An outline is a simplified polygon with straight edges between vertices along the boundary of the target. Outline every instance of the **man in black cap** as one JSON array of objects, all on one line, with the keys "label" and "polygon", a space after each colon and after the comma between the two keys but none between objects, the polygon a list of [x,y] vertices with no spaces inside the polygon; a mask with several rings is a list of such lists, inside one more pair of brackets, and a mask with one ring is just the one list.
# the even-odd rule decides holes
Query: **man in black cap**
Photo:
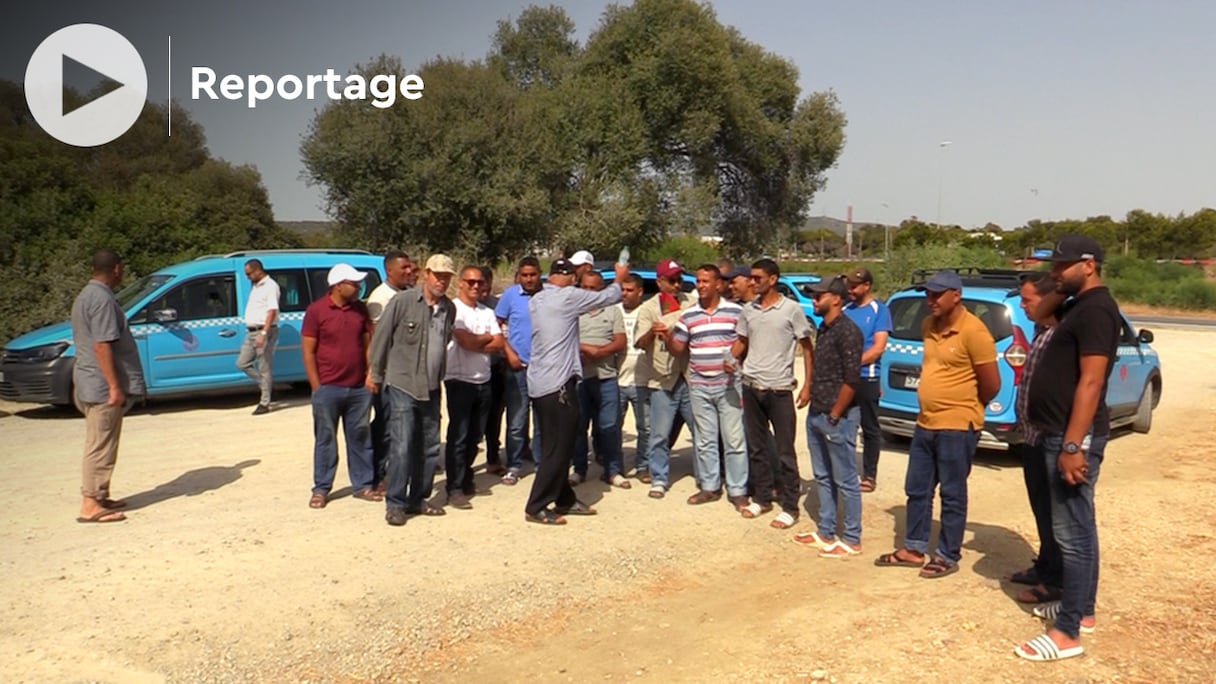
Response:
[{"label": "man in black cap", "polygon": [[[861,553],[862,512],[855,448],[859,410],[855,403],[856,390],[862,382],[859,372],[863,343],[862,332],[849,316],[843,315],[842,307],[849,293],[843,276],[821,279],[811,287],[815,304],[815,311],[821,318],[813,354],[810,404],[806,421],[807,439],[819,500],[818,531],[795,535],[795,542],[818,547],[820,557],[841,558]],[[844,518],[839,539],[837,535],[837,508],[843,502]]]},{"label": "man in black cap", "polygon": [[[907,529],[903,547],[879,557],[874,563],[881,567],[918,567],[922,578],[940,578],[957,572],[967,514],[967,480],[984,421],[985,406],[997,395],[1001,383],[994,340],[986,325],[961,304],[962,281],[956,271],[939,271],[917,289],[924,290],[930,315],[922,322],[923,359],[918,391],[919,414],[909,450],[905,487],[907,498]],[[928,561],[934,494],[939,483],[941,498],[941,524],[937,549]]]},{"label": "man in black cap", "polygon": [[878,411],[881,389],[881,360],[892,326],[891,314],[885,304],[872,295],[873,274],[866,268],[857,268],[845,276],[851,301],[844,307],[844,312],[862,331],[864,348],[861,356],[860,383],[857,389],[856,402],[860,412],[861,429],[864,439],[862,477],[860,487],[861,492],[873,492],[876,487],[877,470],[882,442],[882,435],[878,420]]},{"label": "man in black cap", "polygon": [[1097,529],[1093,502],[1096,483],[1110,431],[1109,414],[1105,403],[1106,385],[1116,357],[1122,321],[1117,305],[1101,279],[1102,247],[1095,239],[1071,233],[1057,241],[1050,261],[1058,292],[1074,298],[1045,346],[1027,390],[1027,421],[1038,435],[1035,443],[1046,462],[1052,525],[1063,563],[1062,601],[1037,607],[1034,614],[1053,623],[1047,631],[1015,650],[1021,658],[1039,661],[1064,659],[1081,654],[1080,631],[1092,629],[1099,564]]},{"label": "man in black cap", "polygon": [[528,370],[528,390],[541,434],[541,456],[525,511],[525,519],[530,522],[553,525],[565,524],[565,515],[593,515],[596,511],[578,500],[568,478],[576,435],[573,426],[580,424],[580,408],[576,389],[582,370],[580,355],[579,318],[582,314],[620,302],[623,294],[620,285],[629,275],[628,264],[616,264],[614,283],[599,291],[570,287],[574,283],[576,267],[564,258],[551,263],[548,281],[541,291],[532,296],[529,305],[531,321],[531,364]]}]

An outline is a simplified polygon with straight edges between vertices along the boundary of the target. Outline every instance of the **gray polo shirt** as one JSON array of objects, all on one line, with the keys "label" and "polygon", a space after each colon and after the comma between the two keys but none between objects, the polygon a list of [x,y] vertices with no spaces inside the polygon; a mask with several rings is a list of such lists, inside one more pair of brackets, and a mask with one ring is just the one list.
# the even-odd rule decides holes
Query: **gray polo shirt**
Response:
[{"label": "gray polo shirt", "polygon": [[579,354],[579,317],[588,311],[609,306],[620,301],[622,296],[619,284],[615,283],[598,292],[574,287],[558,287],[548,284],[530,299],[529,310],[532,323],[531,338],[532,353],[527,375],[529,397],[538,398],[557,392],[571,377],[581,377],[581,362]]},{"label": "gray polo shirt", "polygon": [[738,335],[748,339],[748,350],[741,370],[745,385],[762,390],[792,390],[796,385],[794,366],[796,348],[800,340],[810,337],[811,329],[804,313],[798,305],[782,295],[775,305],[765,308],[760,303],[760,298],[743,306],[743,312],[737,327]]},{"label": "gray polo shirt", "polygon": [[[616,334],[625,334],[623,314],[619,306],[610,306],[581,315],[579,319],[579,338],[581,343],[599,346],[610,343]],[[615,379],[617,376],[617,354],[602,358],[583,364],[582,371],[582,378]]]},{"label": "gray polo shirt", "polygon": [[73,370],[73,379],[77,398],[83,403],[105,403],[109,397],[109,386],[99,366],[93,345],[98,342],[111,342],[116,374],[124,392],[129,396],[145,395],[145,383],[138,351],[125,315],[110,287],[94,278],[83,288],[73,304],[71,318],[73,340],[76,358]]}]

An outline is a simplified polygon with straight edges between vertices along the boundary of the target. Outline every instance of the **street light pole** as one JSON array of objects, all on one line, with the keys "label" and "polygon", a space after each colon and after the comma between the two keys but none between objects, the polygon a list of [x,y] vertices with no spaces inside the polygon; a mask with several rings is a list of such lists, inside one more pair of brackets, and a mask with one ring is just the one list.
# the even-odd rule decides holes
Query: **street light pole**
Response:
[{"label": "street light pole", "polygon": [[[888,212],[884,211],[884,262],[889,261],[890,255],[890,228]],[[889,202],[882,202],[882,207],[885,209],[889,209]]]},{"label": "street light pole", "polygon": [[939,142],[939,149],[943,150],[939,158],[939,183],[937,203],[937,227],[940,232],[942,225],[941,221],[942,213],[942,201],[944,178],[944,150],[952,144],[952,140]]}]

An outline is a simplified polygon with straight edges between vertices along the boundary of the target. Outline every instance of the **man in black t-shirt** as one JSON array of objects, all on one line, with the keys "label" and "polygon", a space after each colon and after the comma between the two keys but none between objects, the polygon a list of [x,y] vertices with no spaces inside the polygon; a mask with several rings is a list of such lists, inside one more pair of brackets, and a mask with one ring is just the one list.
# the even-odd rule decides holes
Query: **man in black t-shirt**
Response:
[{"label": "man in black t-shirt", "polygon": [[1116,358],[1121,318],[1116,304],[1101,280],[1102,248],[1094,239],[1079,235],[1066,235],[1056,244],[1052,256],[1052,274],[1059,292],[1074,298],[1043,351],[1028,385],[1027,420],[1037,435],[1036,443],[1046,464],[1053,530],[1063,561],[1062,601],[1037,607],[1034,614],[1053,623],[1046,633],[1017,648],[1016,654],[1030,660],[1055,660],[1081,655],[1080,630],[1092,631],[1099,562],[1097,533],[1093,504],[1094,490],[1110,429],[1105,397],[1107,382]]}]

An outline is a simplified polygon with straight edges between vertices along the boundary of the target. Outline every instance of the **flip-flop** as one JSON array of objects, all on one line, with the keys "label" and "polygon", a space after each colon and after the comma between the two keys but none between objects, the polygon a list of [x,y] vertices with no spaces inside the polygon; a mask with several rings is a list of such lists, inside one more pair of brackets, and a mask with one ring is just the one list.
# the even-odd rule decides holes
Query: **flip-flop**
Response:
[{"label": "flip-flop", "polygon": [[553,510],[555,514],[559,517],[567,515],[586,516],[594,516],[598,513],[595,509],[577,500],[573,505],[568,508],[560,508],[555,506]]},{"label": "flip-flop", "polygon": [[115,500],[107,498],[102,498],[99,502],[104,508],[111,509],[121,509],[128,506],[128,502],[124,500]]},{"label": "flip-flop", "polygon": [[826,540],[816,531],[794,534],[791,540],[795,543],[805,547],[821,550],[837,541],[834,537],[831,542]]},{"label": "flip-flop", "polygon": [[[119,511],[104,509],[88,517],[76,517],[76,523],[112,523],[126,520],[125,514]],[[117,517],[107,517],[109,516],[119,516]]]},{"label": "flip-flop", "polygon": [[783,511],[770,522],[770,526],[777,529],[789,529],[796,525],[798,518],[795,516],[785,511]]},{"label": "flip-flop", "polygon": [[930,579],[941,578],[958,572],[960,566],[956,563],[951,563],[941,558],[935,557],[921,568],[919,575],[923,578]]},{"label": "flip-flop", "polygon": [[[1038,662],[1044,662],[1065,659],[1081,655],[1084,651],[1083,647],[1079,646],[1063,649],[1059,648],[1047,634],[1042,634],[1030,640],[1023,645],[1015,648],[1015,653],[1020,657],[1027,660]],[[1027,654],[1024,647],[1029,647],[1032,653]]]},{"label": "flip-flop", "polygon": [[545,525],[566,525],[566,519],[553,511],[548,509],[544,509],[535,515],[525,513],[525,520],[527,522]]},{"label": "flip-flop", "polygon": [[1039,575],[1037,567],[1033,565],[1026,569],[1012,573],[1008,578],[1011,582],[1025,585],[1036,586],[1043,583],[1043,578]]},{"label": "flip-flop", "polygon": [[[1053,622],[1062,610],[1062,602],[1057,601],[1055,602],[1035,606],[1032,611],[1033,615],[1038,618],[1048,622]],[[1078,627],[1081,634],[1093,634],[1096,630],[1096,625],[1091,625],[1087,626],[1081,622]]]},{"label": "flip-flop", "polygon": [[878,567],[897,567],[920,568],[924,567],[926,561],[910,561],[902,559],[897,555],[897,551],[880,555],[874,562],[874,565]]}]

